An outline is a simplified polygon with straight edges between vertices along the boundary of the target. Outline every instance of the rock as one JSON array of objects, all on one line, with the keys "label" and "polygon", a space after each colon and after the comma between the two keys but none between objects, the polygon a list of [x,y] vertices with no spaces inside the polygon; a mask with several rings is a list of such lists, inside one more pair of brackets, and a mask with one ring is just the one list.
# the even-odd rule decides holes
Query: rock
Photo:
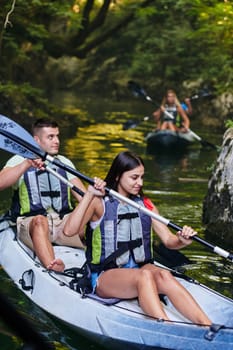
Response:
[{"label": "rock", "polygon": [[229,128],[225,133],[223,137],[223,144],[214,169],[208,183],[208,190],[203,203],[203,222],[206,226],[206,235],[214,237],[214,242],[224,242],[226,246],[233,246],[233,173],[232,169],[233,161],[233,128]]}]

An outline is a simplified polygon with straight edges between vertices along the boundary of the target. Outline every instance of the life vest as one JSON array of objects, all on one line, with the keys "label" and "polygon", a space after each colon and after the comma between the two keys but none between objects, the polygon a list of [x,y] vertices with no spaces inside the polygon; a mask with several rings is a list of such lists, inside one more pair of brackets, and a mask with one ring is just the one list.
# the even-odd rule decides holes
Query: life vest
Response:
[{"label": "life vest", "polygon": [[181,122],[181,118],[178,114],[177,111],[177,107],[175,104],[171,106],[166,105],[164,106],[166,111],[174,117],[172,120],[166,113],[163,113],[161,118],[162,122],[164,121],[168,121],[173,123],[175,125],[179,127],[180,127]]},{"label": "life vest", "polygon": [[[106,197],[104,202],[105,206],[105,211],[99,226],[98,226],[93,230],[88,224],[86,232],[86,242],[87,248],[86,253],[87,261],[93,272],[99,272],[104,269],[115,267],[121,267],[128,263],[130,257],[132,257],[135,263],[139,264],[147,262],[152,259],[151,218],[147,215],[127,204],[122,204],[116,199]],[[116,257],[115,261],[108,266],[103,268],[107,259],[110,255],[114,255],[115,251],[120,249],[122,246],[126,246],[122,255]],[[134,201],[139,202],[140,205],[144,205],[142,199],[135,196]]]},{"label": "life vest", "polygon": [[[71,197],[70,190],[67,185],[63,183],[56,177],[50,173],[44,170],[39,170],[32,167],[24,173],[22,182],[20,184],[18,189],[14,191],[12,202],[11,211],[12,220],[14,220],[19,216],[29,216],[41,214],[46,215],[46,212],[50,210],[57,212],[62,216],[72,210]],[[67,179],[66,171],[53,165],[53,169],[58,173]]]}]

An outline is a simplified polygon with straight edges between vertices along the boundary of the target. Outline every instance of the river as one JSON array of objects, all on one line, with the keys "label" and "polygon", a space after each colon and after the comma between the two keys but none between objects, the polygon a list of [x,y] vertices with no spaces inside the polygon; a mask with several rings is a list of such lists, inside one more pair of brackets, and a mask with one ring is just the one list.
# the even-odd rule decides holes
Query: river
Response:
[{"label": "river", "polygon": [[[182,226],[186,224],[193,226],[203,238],[204,228],[201,223],[203,199],[207,191],[208,179],[217,156],[217,150],[202,148],[198,144],[183,156],[158,156],[147,154],[144,137],[154,126],[152,120],[142,121],[145,115],[150,115],[153,110],[151,106],[135,99],[126,99],[122,101],[115,101],[95,96],[86,98],[67,94],[56,96],[56,102],[71,107],[81,108],[88,117],[81,123],[77,120],[73,120],[64,116],[64,120],[60,121],[61,147],[61,152],[72,160],[79,171],[91,177],[97,176],[104,177],[114,156],[120,151],[128,149],[137,153],[144,158],[146,171],[144,182],[145,193],[151,198],[158,207],[161,215]],[[86,349],[101,350],[99,346],[82,337],[45,313],[27,299],[14,285],[2,269],[0,272],[1,290],[23,315],[27,317],[40,332],[59,349],[68,349],[79,350]],[[232,269],[231,265],[196,242],[182,251],[193,263],[185,267],[187,274],[223,294],[232,297]],[[193,130],[204,139],[208,140],[217,145],[221,145],[222,135],[218,130],[205,130],[196,122],[194,117],[191,125]],[[1,333],[0,338],[1,350],[13,349],[19,349],[19,342],[0,320]],[[0,211],[4,212],[10,203],[10,190],[0,192]],[[123,130],[124,123],[129,119],[138,121],[138,125],[128,130]],[[0,166],[2,167],[10,155],[1,150]],[[222,248],[228,248],[222,241]]]}]

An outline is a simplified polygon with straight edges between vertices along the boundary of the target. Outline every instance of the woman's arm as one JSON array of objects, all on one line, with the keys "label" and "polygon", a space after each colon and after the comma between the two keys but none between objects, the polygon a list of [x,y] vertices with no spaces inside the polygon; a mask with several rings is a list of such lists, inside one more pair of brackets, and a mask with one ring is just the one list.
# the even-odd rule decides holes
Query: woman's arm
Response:
[{"label": "woman's arm", "polygon": [[162,111],[160,107],[158,110],[154,111],[152,115],[153,115],[154,120],[156,124],[157,129],[160,129],[161,125],[161,115]]},{"label": "woman's arm", "polygon": [[[170,249],[180,249],[192,243],[192,239],[189,238],[191,237],[197,233],[189,226],[184,226],[181,232],[179,230],[176,235],[172,233],[166,225],[158,221],[159,220],[152,219],[152,227],[153,229],[159,237],[165,246]],[[159,213],[156,207],[154,206],[152,210],[154,212],[158,215]]]},{"label": "woman's arm", "polygon": [[78,204],[74,210],[69,216],[66,222],[64,227],[63,232],[66,236],[72,236],[78,233],[82,239],[83,238],[85,225],[90,221],[96,221],[100,219],[103,214],[104,209],[102,199],[98,197],[104,195],[104,186],[105,184],[101,179],[98,183],[102,185],[95,184],[95,188],[91,186],[89,186],[87,191],[86,191],[84,196],[80,203]]},{"label": "woman's arm", "polygon": [[193,112],[191,101],[191,99],[189,98],[185,98],[184,102],[185,102],[188,108],[187,110],[187,114],[190,116]]},{"label": "woman's arm", "polygon": [[185,129],[189,129],[190,125],[190,121],[187,115],[183,109],[181,108],[183,107],[178,106],[177,109],[178,113],[182,118],[182,125]]}]

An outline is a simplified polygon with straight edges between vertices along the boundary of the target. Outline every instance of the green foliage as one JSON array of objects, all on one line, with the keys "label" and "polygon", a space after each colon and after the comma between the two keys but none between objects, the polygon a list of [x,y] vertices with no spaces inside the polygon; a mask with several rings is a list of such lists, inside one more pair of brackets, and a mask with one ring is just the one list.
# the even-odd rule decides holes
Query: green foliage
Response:
[{"label": "green foliage", "polygon": [[232,128],[233,126],[233,120],[227,119],[225,122],[225,127],[228,128]]},{"label": "green foliage", "polygon": [[[157,93],[162,94],[165,88],[172,87],[179,91],[182,87],[184,81],[202,81],[215,87],[217,92],[229,91],[233,89],[233,63],[232,59],[233,45],[233,6],[231,1],[209,0],[160,0],[124,0],[120,1],[64,0],[51,1],[45,0],[16,0],[14,11],[9,14],[13,1],[3,0],[1,4],[0,25],[0,81],[4,84],[10,80],[21,88],[26,83],[41,88],[46,92],[45,86],[50,79],[49,74],[49,62],[56,60],[58,68],[60,59],[61,73],[67,86],[80,86],[89,88],[98,84],[109,90],[111,81],[124,84],[129,79],[135,79],[144,80]],[[72,81],[69,73],[66,79],[63,64],[63,57],[71,58],[75,57],[81,61]],[[6,24],[6,17],[9,13],[8,24]],[[60,81],[55,81],[53,85],[60,84]]]}]

